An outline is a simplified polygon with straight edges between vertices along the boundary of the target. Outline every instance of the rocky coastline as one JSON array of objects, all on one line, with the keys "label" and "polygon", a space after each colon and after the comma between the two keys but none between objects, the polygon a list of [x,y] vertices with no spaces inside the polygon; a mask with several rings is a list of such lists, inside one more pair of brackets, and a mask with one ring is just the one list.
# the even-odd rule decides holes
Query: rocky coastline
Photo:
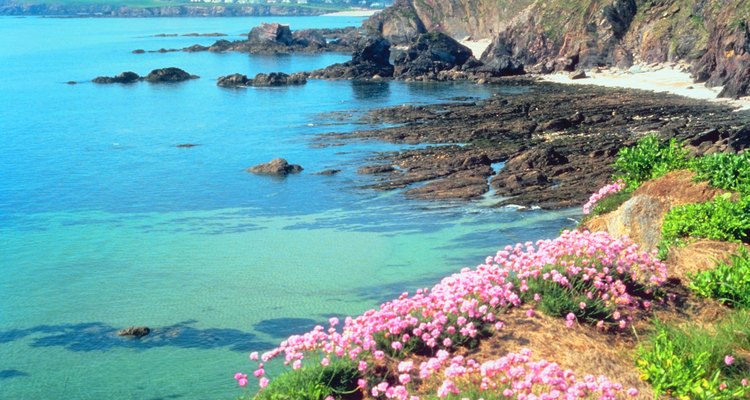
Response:
[{"label": "rocky coastline", "polygon": [[[612,163],[620,148],[631,145],[644,135],[654,133],[684,141],[693,154],[702,155],[717,152],[737,152],[750,146],[750,113],[735,111],[733,107],[672,95],[635,90],[605,88],[593,86],[567,86],[521,77],[517,78],[498,78],[493,84],[523,88],[516,94],[497,96],[484,100],[422,106],[402,106],[377,110],[365,115],[362,122],[392,124],[396,126],[383,129],[327,134],[318,139],[318,145],[332,145],[353,140],[371,139],[404,144],[447,144],[374,156],[359,173],[371,176],[372,182],[366,187],[377,190],[404,190],[406,197],[429,200],[448,199],[465,200],[476,199],[492,190],[497,206],[514,205],[552,209],[569,207],[584,203],[592,189],[603,186],[612,174]],[[491,165],[505,163],[497,174]]]},{"label": "rocky coastline", "polygon": [[32,3],[9,1],[1,1],[0,6],[0,15],[11,16],[40,16],[63,17],[114,17],[137,18],[160,17],[230,17],[253,16],[313,16],[325,14],[330,11],[316,8],[279,5],[249,4],[245,5],[190,5],[143,7],[134,7],[103,4],[74,4]]}]

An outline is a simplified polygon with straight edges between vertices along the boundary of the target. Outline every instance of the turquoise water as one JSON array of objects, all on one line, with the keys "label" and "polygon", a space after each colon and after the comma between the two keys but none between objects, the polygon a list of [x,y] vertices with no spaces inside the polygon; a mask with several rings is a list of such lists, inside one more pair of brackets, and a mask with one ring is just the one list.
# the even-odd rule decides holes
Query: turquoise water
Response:
[{"label": "turquoise water", "polygon": [[[448,203],[406,201],[400,192],[382,193],[360,188],[369,181],[355,172],[374,152],[401,148],[373,141],[320,148],[314,138],[320,133],[368,128],[327,114],[410,103],[432,103],[456,96],[485,97],[502,90],[466,84],[365,83],[312,81],[303,87],[233,90],[215,87],[215,77],[227,74],[309,70],[349,59],[341,54],[269,56],[205,53],[131,54],[132,49],[160,49],[212,43],[216,38],[152,37],[160,33],[223,32],[237,37],[261,22],[288,22],[293,29],[358,25],[360,18],[301,17],[293,18],[163,19],[74,19],[0,18],[0,268],[0,399],[228,399],[240,394],[232,378],[234,372],[251,368],[246,353],[271,347],[290,334],[300,332],[334,315],[355,315],[407,290],[435,283],[441,276],[478,263],[505,244],[554,236],[578,211],[552,212],[488,208],[484,202]],[[175,85],[95,85],[87,82],[94,77],[132,70],[141,74],[168,65],[182,68],[202,78]],[[281,179],[246,174],[244,168],[281,156],[306,167],[302,174]],[[141,341],[117,338],[115,330],[132,325],[148,325],[155,331]],[[334,177],[312,175],[328,167],[344,170]],[[191,148],[176,148],[181,143],[199,144]]]}]

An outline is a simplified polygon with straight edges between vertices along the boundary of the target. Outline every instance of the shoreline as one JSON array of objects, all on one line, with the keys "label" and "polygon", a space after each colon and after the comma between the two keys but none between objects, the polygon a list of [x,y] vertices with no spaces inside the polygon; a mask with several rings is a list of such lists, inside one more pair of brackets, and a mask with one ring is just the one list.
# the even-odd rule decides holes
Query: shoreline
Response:
[{"label": "shoreline", "polygon": [[606,87],[645,90],[660,93],[668,93],[693,99],[729,105],[738,110],[750,110],[750,96],[737,99],[716,97],[723,87],[708,88],[702,83],[694,83],[690,73],[686,72],[687,65],[673,64],[666,64],[636,65],[627,70],[615,69],[609,69],[585,70],[586,78],[573,80],[568,73],[560,73],[540,75],[534,75],[543,81],[568,85],[592,85]]},{"label": "shoreline", "polygon": [[320,15],[322,17],[369,17],[378,13],[383,10],[358,9],[349,10],[333,12]]}]

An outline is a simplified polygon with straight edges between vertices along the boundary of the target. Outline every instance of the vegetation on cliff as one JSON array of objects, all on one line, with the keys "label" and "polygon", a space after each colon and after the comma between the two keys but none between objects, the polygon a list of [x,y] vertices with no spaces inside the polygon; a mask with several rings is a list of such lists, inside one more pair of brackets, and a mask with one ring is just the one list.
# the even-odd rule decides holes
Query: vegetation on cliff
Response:
[{"label": "vegetation on cliff", "polygon": [[[319,326],[310,332],[292,336],[264,355],[250,354],[259,363],[253,374],[261,387],[256,399],[350,399],[373,398],[423,399],[450,398],[650,398],[663,395],[693,399],[724,399],[747,398],[750,373],[750,314],[745,307],[750,306],[750,258],[744,249],[722,261],[715,261],[683,282],[676,277],[683,266],[677,258],[667,257],[666,264],[639,248],[640,238],[616,238],[606,231],[590,233],[584,225],[579,230],[563,232],[557,239],[507,246],[475,269],[466,268],[430,289],[420,289],[342,323],[333,317],[328,328]],[[660,143],[657,137],[648,136],[631,149],[623,150],[617,160],[618,188],[599,191],[589,205],[596,210],[596,204],[621,191],[626,180],[633,196],[640,196],[636,186],[648,186],[655,177],[667,183],[677,168],[695,168],[702,172],[691,175],[725,187],[738,188],[733,196],[740,202],[745,189],[744,163],[735,161],[746,155],[717,155],[690,160],[678,142]],[[264,364],[281,357],[290,370],[269,382]],[[599,354],[592,366],[580,362],[592,351]],[[246,373],[234,376],[242,387],[250,384]],[[552,334],[553,340],[537,341],[536,335]],[[576,363],[565,362],[567,353],[575,353]],[[528,324],[542,323],[541,328],[530,330]],[[608,371],[607,377],[585,375]],[[639,370],[640,380],[630,373]],[[606,213],[593,218],[608,218]]]}]

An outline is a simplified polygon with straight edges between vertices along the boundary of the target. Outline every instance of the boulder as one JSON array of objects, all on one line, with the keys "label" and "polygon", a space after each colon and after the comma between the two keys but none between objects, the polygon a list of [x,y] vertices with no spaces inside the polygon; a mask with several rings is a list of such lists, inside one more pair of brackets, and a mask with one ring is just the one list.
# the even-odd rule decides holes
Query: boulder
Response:
[{"label": "boulder", "polygon": [[277,23],[264,23],[259,26],[253,28],[248,35],[248,41],[252,44],[262,44],[275,43],[287,46],[292,44],[294,40],[293,35],[288,25],[284,25]]},{"label": "boulder", "polygon": [[427,78],[434,79],[439,72],[463,66],[472,56],[471,50],[445,34],[438,32],[432,32],[419,35],[406,51],[398,55],[394,62],[395,71],[394,76],[402,78]]},{"label": "boulder", "polygon": [[575,71],[569,74],[569,78],[572,80],[578,80],[588,78],[588,77],[583,69],[579,71]]},{"label": "boulder", "polygon": [[174,67],[170,67],[166,68],[152,70],[147,76],[143,77],[146,81],[154,83],[173,82],[179,82],[199,78],[198,76],[192,75],[181,69]]},{"label": "boulder", "polygon": [[301,85],[307,83],[307,74],[303,73],[297,73],[290,75],[280,72],[272,73],[267,74],[261,73],[257,74],[253,79],[249,81],[249,85],[254,86],[276,86],[297,85]]},{"label": "boulder", "polygon": [[277,158],[267,163],[261,164],[246,169],[247,172],[257,174],[264,174],[268,175],[285,176],[289,174],[298,173],[304,169],[300,165],[290,164],[284,158]]},{"label": "boulder", "polygon": [[522,75],[526,73],[523,62],[513,55],[512,50],[513,46],[501,37],[497,37],[482,55],[481,60],[483,66],[479,67],[478,71],[489,73],[495,76],[507,76]]},{"label": "boulder", "polygon": [[390,62],[390,44],[387,40],[376,37],[370,37],[361,40],[352,55],[352,60],[345,63],[335,64],[320,70],[314,71],[310,76],[314,78],[335,79],[373,79],[377,74],[380,78],[387,77],[392,77],[394,69]]},{"label": "boulder", "polygon": [[126,336],[139,338],[148,335],[151,331],[149,327],[143,326],[130,326],[132,327],[125,328],[117,331],[117,336]]},{"label": "boulder", "polygon": [[226,87],[242,87],[247,86],[250,81],[247,76],[243,74],[236,73],[230,75],[224,76],[220,76],[217,81],[217,86]]},{"label": "boulder", "polygon": [[139,75],[130,71],[128,71],[112,77],[102,76],[96,78],[92,80],[92,82],[102,84],[120,83],[127,84],[136,82],[142,78]]},{"label": "boulder", "polygon": [[293,32],[293,42],[296,44],[307,47],[313,46],[321,48],[327,46],[327,41],[325,36],[320,29],[306,29],[302,30],[297,30]]}]

